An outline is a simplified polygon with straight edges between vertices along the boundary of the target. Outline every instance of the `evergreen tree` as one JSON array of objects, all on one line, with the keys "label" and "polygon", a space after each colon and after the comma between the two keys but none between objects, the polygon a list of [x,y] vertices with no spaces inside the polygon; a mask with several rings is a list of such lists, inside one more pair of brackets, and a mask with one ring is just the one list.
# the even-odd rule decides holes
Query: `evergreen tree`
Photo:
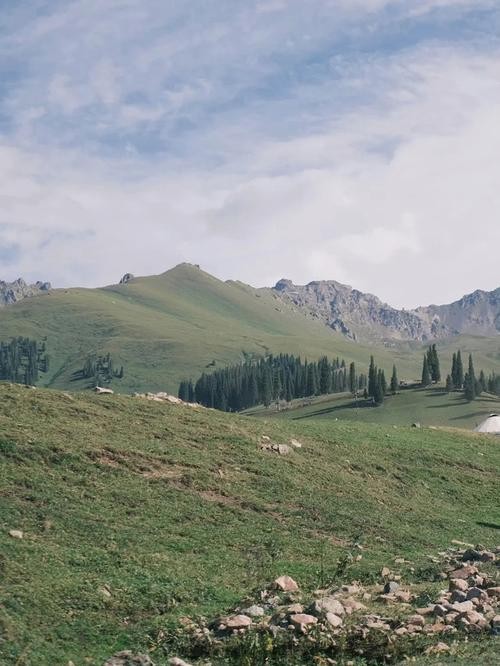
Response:
[{"label": "evergreen tree", "polygon": [[370,362],[368,376],[368,396],[375,398],[377,379],[377,369],[375,365],[374,358],[372,355],[370,358]]},{"label": "evergreen tree", "polygon": [[423,361],[421,384],[424,387],[428,386],[431,382],[431,376],[429,370],[428,359],[427,355],[425,355]]},{"label": "evergreen tree", "polygon": [[379,405],[383,404],[384,400],[385,393],[383,385],[385,381],[383,377],[383,370],[379,370],[377,375],[377,379],[375,385],[375,395],[373,396],[375,404]]},{"label": "evergreen tree", "polygon": [[393,370],[390,385],[390,389],[392,394],[394,395],[396,394],[399,387],[399,383],[397,374],[397,370],[395,365],[393,365]]},{"label": "evergreen tree", "polygon": [[456,362],[457,366],[456,369],[457,381],[455,385],[456,389],[462,389],[464,382],[464,373],[463,364],[461,356],[461,351],[458,349]]},{"label": "evergreen tree", "polygon": [[448,374],[446,378],[446,392],[449,393],[453,390],[454,387],[452,378],[450,374]]},{"label": "evergreen tree", "polygon": [[352,394],[356,393],[357,391],[358,384],[356,374],[355,362],[351,362],[349,368],[349,389]]}]

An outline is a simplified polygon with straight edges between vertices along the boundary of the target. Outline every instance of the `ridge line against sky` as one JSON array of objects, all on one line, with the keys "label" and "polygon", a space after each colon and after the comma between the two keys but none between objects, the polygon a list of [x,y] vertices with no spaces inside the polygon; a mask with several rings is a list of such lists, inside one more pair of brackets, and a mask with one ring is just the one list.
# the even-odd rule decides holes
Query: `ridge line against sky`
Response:
[{"label": "ridge line against sky", "polygon": [[500,6],[492,0],[267,0],[194,0],[190,3],[129,0],[23,0],[15,4],[0,0],[0,257],[0,279],[47,279],[60,286],[95,286],[116,282],[122,273],[154,274],[183,261],[197,263],[214,275],[265,287],[285,275],[298,284],[330,278],[368,292],[397,307],[454,301],[477,288],[492,290],[500,284],[497,255],[500,241],[500,171],[497,166],[500,144]]}]

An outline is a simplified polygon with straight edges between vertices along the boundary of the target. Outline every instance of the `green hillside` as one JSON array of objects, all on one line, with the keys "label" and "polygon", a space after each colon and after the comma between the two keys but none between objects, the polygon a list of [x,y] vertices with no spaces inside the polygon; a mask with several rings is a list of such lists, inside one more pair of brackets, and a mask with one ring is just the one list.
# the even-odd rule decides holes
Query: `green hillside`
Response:
[{"label": "green hillside", "polygon": [[[429,558],[455,540],[494,546],[498,538],[500,448],[495,438],[447,432],[330,421],[293,422],[250,419],[208,410],[148,402],[140,398],[63,393],[3,384],[0,388],[0,572],[0,664],[7,666],[102,665],[106,657],[121,649],[152,650],[156,665],[165,666],[177,620],[184,615],[212,617],[233,607],[238,601],[283,573],[293,576],[305,590],[313,590],[329,581],[350,579],[376,583],[379,569],[399,556],[412,564],[402,568],[404,578],[417,581],[435,566]],[[258,445],[264,435],[281,444],[297,437],[303,446],[284,457],[263,451]],[[486,647],[490,662],[470,643],[463,664],[496,663],[499,642],[490,641]],[[349,553],[360,553],[355,544],[362,544],[362,560],[349,561]],[[11,538],[10,530],[22,530],[23,539]]]},{"label": "green hillside", "polygon": [[[116,366],[125,365],[125,377],[113,385],[118,391],[161,390],[177,391],[180,380],[197,376],[207,368],[221,367],[242,359],[244,353],[263,355],[269,352],[288,352],[314,358],[324,355],[340,356],[366,364],[370,351],[346,340],[317,322],[312,322],[281,303],[272,295],[235,282],[225,283],[190,265],[183,264],[159,276],[134,279],[127,284],[97,289],[78,289],[56,290],[46,295],[28,299],[0,310],[0,340],[21,335],[39,339],[46,336],[51,361],[50,372],[42,381],[42,385],[67,389],[84,388],[84,383],[74,380],[74,372],[82,368],[88,353],[111,353]],[[410,371],[414,364],[412,353],[406,350],[396,355],[402,368]],[[391,356],[382,350],[380,356],[389,364]]]},{"label": "green hillside", "polygon": [[387,396],[382,406],[374,406],[363,399],[356,400],[349,394],[324,396],[307,400],[294,400],[290,409],[278,411],[272,406],[267,409],[263,407],[247,410],[246,414],[254,416],[298,421],[339,419],[360,422],[393,425],[410,425],[416,422],[429,426],[444,426],[471,430],[489,415],[500,411],[500,398],[494,395],[484,394],[472,402],[467,402],[461,392],[446,393],[441,387],[423,388],[401,390],[396,396]]}]

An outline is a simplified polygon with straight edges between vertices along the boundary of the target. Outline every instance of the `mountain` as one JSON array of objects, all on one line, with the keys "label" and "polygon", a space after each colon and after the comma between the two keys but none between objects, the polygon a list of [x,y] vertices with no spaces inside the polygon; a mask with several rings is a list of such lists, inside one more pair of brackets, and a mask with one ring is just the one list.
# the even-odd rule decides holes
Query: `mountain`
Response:
[{"label": "mountain", "polygon": [[[124,365],[124,377],[112,383],[117,391],[167,390],[176,393],[180,380],[198,377],[204,371],[211,371],[243,359],[245,354],[262,356],[268,353],[286,352],[310,358],[339,356],[366,366],[371,352],[369,348],[354,344],[317,321],[309,320],[269,291],[263,292],[239,282],[223,282],[193,265],[182,264],[160,275],[148,277],[128,277],[120,283],[97,289],[53,289],[41,298],[26,299],[0,310],[1,340],[20,335],[40,340],[45,339],[50,361],[49,372],[42,377],[41,385],[66,389],[81,389],[89,385],[78,375],[89,355],[111,354],[115,368]],[[408,350],[398,355],[402,373],[413,371],[414,359]],[[392,356],[381,350],[380,361],[391,367]]]},{"label": "mountain", "polygon": [[51,284],[48,282],[44,282],[38,281],[34,284],[28,284],[21,278],[19,278],[12,283],[1,281],[0,279],[0,307],[11,305],[21,300],[49,292],[51,289]]},{"label": "mountain", "polygon": [[461,334],[487,336],[497,336],[500,332],[500,288],[492,292],[476,291],[449,305],[421,307],[414,310],[399,310],[388,305],[372,294],[367,294],[335,281],[315,281],[303,286],[294,285],[291,280],[281,279],[272,290],[283,302],[290,303],[311,318],[320,320],[330,328],[353,340],[367,341],[404,340],[424,342],[444,339]]}]

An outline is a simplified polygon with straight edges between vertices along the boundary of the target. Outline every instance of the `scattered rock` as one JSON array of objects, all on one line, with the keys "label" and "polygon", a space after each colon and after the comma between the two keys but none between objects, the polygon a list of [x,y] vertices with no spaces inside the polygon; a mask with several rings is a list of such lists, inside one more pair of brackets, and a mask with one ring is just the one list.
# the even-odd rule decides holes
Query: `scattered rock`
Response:
[{"label": "scattered rock", "polygon": [[454,570],[449,578],[466,580],[474,575],[478,573],[478,571],[476,567],[472,565],[467,565],[459,569]]},{"label": "scattered rock", "polygon": [[287,609],[287,613],[290,615],[298,614],[302,614],[304,611],[304,609],[302,605],[298,603],[290,605]]},{"label": "scattered rock", "polygon": [[295,439],[291,439],[290,441],[290,445],[294,448],[298,448],[296,449],[302,448],[302,443]]},{"label": "scattered rock", "polygon": [[299,587],[295,581],[290,577],[285,575],[278,578],[274,581],[274,587],[284,592],[295,592],[299,590]]},{"label": "scattered rock", "polygon": [[241,614],[227,618],[224,622],[225,626],[229,629],[234,630],[246,629],[253,624],[252,619],[246,615]]},{"label": "scattered rock", "polygon": [[263,617],[265,614],[264,608],[262,606],[254,605],[250,606],[250,607],[243,610],[243,614],[252,617]]},{"label": "scattered rock", "polygon": [[468,584],[466,580],[462,579],[458,579],[452,578],[449,582],[449,590],[451,591],[458,590],[463,592],[467,592],[468,588]]},{"label": "scattered rock", "polygon": [[311,615],[307,614],[297,614],[290,617],[290,621],[293,626],[303,632],[307,631],[310,626],[317,624],[318,620],[317,618]]},{"label": "scattered rock", "polygon": [[425,650],[425,654],[428,655],[435,655],[448,653],[450,652],[450,648],[446,643],[440,642],[437,645],[433,646],[431,646]]},{"label": "scattered rock", "polygon": [[135,655],[130,651],[126,650],[117,653],[105,662],[104,666],[154,666],[154,664],[148,656],[143,654]]},{"label": "scattered rock", "polygon": [[384,589],[384,594],[392,594],[398,591],[398,590],[400,586],[397,582],[393,581],[390,581],[385,584]]},{"label": "scattered rock", "polygon": [[98,394],[114,394],[114,392],[112,389],[104,387],[96,386],[95,388],[95,392]]},{"label": "scattered rock", "polygon": [[319,614],[324,614],[331,613],[336,615],[341,616],[345,615],[345,611],[344,607],[337,598],[332,596],[328,596],[318,600],[314,604],[314,611]]},{"label": "scattered rock", "polygon": [[190,664],[183,660],[177,657],[172,657],[174,658],[170,658],[168,662],[169,666],[191,666]]},{"label": "scattered rock", "polygon": [[14,529],[9,531],[9,535],[13,538],[19,539],[23,539],[24,538],[24,534],[23,531]]},{"label": "scattered rock", "polygon": [[388,567],[384,567],[381,572],[381,576],[384,578],[386,578],[390,576],[391,572],[389,568]]},{"label": "scattered rock", "polygon": [[341,618],[337,615],[333,613],[329,612],[326,615],[326,619],[330,626],[334,628],[338,628],[338,627],[342,626],[343,622]]}]

